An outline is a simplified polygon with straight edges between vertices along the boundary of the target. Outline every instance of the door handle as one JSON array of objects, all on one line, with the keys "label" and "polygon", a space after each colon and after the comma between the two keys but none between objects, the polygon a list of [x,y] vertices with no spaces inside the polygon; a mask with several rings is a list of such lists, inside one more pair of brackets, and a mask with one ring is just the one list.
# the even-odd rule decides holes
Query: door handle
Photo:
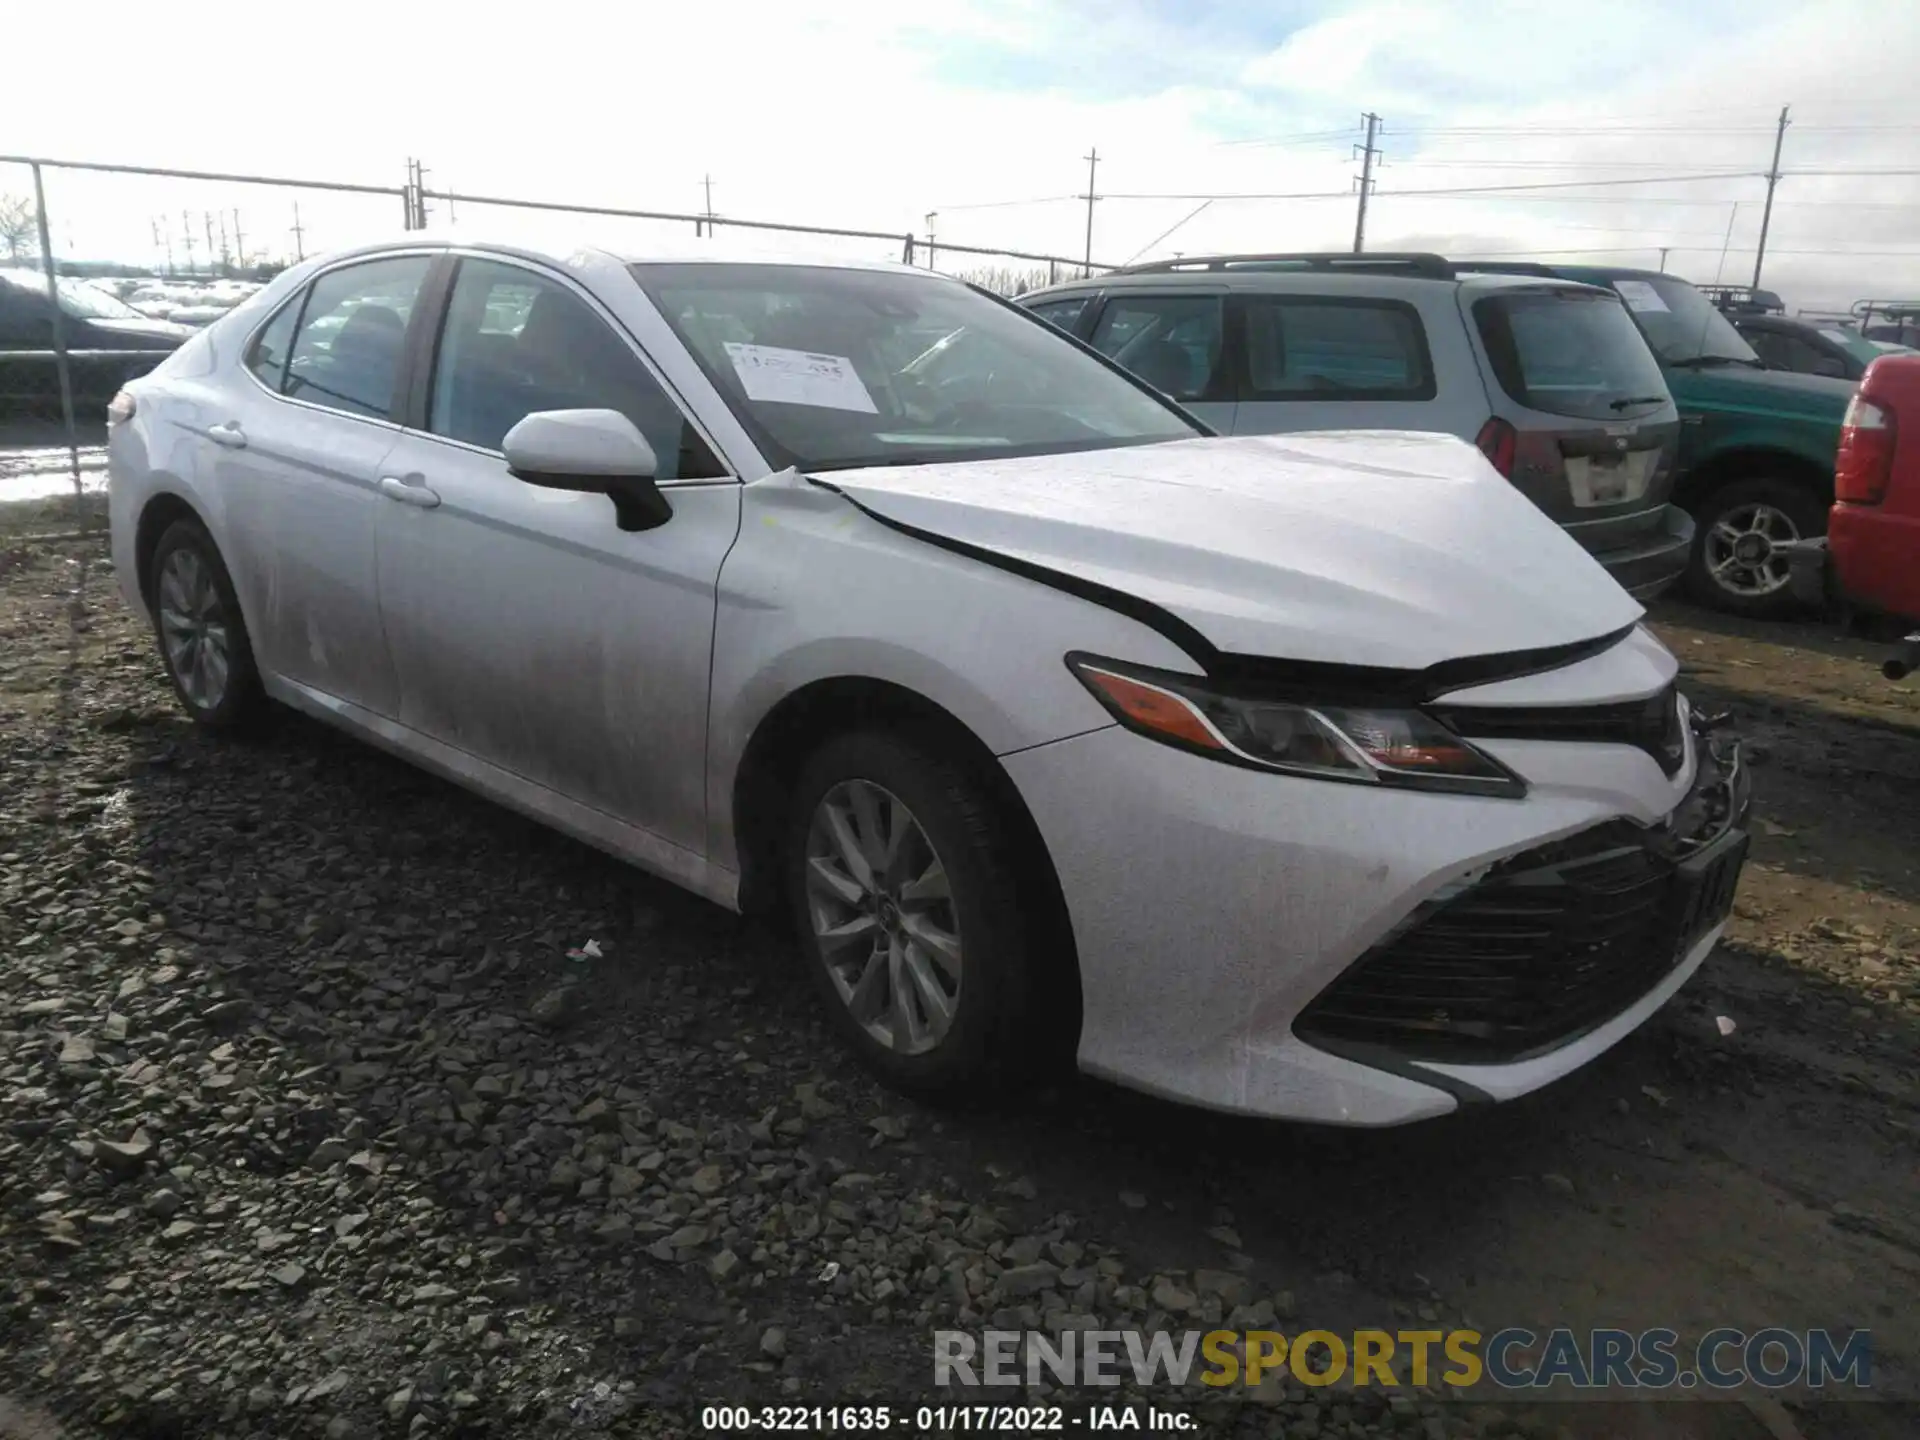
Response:
[{"label": "door handle", "polygon": [[208,438],[224,448],[235,449],[245,448],[248,442],[244,432],[237,422],[230,421],[210,426],[206,432]]},{"label": "door handle", "polygon": [[420,508],[432,508],[440,505],[440,495],[422,484],[413,483],[393,477],[382,477],[379,482],[380,491],[389,498]]}]

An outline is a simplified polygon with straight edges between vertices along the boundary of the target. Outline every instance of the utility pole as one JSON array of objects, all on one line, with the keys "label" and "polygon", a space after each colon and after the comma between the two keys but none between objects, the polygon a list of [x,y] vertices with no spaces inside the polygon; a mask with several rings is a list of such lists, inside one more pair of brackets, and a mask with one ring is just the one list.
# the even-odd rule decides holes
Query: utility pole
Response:
[{"label": "utility pole", "polygon": [[1671,247],[1663,246],[1659,248],[1660,263],[1659,264],[1659,272],[1663,274],[1666,273],[1667,261],[1668,254]]},{"label": "utility pole", "polygon": [[1756,253],[1752,285],[1755,290],[1759,289],[1775,188],[1780,177],[1780,163],[1784,134],[1789,122],[1789,106],[1783,106],[1778,119],[1772,162],[1767,178],[1768,183],[1762,222]]},{"label": "utility pole", "polygon": [[218,264],[215,258],[216,253],[215,242],[214,218],[211,212],[203,212],[203,221],[205,229],[207,244],[209,271],[209,275],[218,275]]},{"label": "utility pole", "polygon": [[226,225],[226,216],[224,211],[219,214],[220,245],[221,267],[230,274],[232,269],[232,262]]},{"label": "utility pole", "polygon": [[1088,191],[1082,198],[1086,201],[1087,208],[1086,219],[1086,235],[1083,274],[1090,276],[1094,212],[1094,206],[1097,199],[1095,180],[1098,160],[1097,148],[1092,148],[1086,158],[1089,164]]},{"label": "utility pole", "polygon": [[304,231],[300,218],[297,200],[293,202],[293,213],[294,221],[291,232],[296,242],[296,262],[304,262],[304,245],[303,241]]},{"label": "utility pole", "polygon": [[1354,148],[1364,164],[1358,180],[1358,204],[1353,251],[1356,255],[1363,251],[1369,197],[1374,185],[1373,172],[1379,151],[1375,143],[1380,117],[1371,111],[1362,115],[1366,126],[1364,146]]},{"label": "utility pole", "polygon": [[186,255],[187,273],[191,276],[194,270],[194,259],[193,252],[194,242],[189,211],[184,210],[180,213],[183,229],[183,238]]},{"label": "utility pole", "polygon": [[704,222],[696,222],[696,236],[703,234],[708,238],[713,238],[715,233],[713,221],[715,217],[712,204],[712,180],[709,173],[703,177],[704,207]]},{"label": "utility pole", "polygon": [[937,218],[937,212],[927,212],[924,218],[927,226],[927,238],[928,254],[927,265],[930,270],[936,268],[935,225]]},{"label": "utility pole", "polygon": [[167,275],[171,278],[175,273],[170,236],[165,230],[162,224],[162,217],[155,217],[152,221],[153,238],[156,248],[164,252]]},{"label": "utility pole", "polygon": [[235,256],[238,267],[243,270],[246,268],[246,261],[241,223],[240,211],[236,207],[232,213],[233,217]]}]

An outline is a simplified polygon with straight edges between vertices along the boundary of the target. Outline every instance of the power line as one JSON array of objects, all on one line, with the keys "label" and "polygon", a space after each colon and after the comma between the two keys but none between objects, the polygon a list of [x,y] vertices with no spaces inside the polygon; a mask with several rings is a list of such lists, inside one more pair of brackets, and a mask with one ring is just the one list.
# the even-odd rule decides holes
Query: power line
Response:
[{"label": "power line", "polygon": [[1085,199],[1079,195],[1053,195],[1053,196],[951,205],[942,205],[938,207],[941,212],[1006,208],[1037,205]]}]

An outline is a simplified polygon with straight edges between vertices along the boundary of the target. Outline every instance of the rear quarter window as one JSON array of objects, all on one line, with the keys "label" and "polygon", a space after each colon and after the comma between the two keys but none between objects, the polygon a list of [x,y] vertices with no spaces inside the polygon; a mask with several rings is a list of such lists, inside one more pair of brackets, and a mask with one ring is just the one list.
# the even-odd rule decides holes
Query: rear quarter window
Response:
[{"label": "rear quarter window", "polygon": [[1417,309],[1405,302],[1337,297],[1249,296],[1244,299],[1246,358],[1246,400],[1432,400],[1437,392],[1426,336]]}]

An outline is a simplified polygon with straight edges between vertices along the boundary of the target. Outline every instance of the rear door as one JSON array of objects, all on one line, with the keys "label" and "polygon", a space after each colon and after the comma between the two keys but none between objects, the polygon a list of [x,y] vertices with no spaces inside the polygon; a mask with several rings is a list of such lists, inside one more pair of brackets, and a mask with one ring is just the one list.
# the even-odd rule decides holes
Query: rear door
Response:
[{"label": "rear door", "polygon": [[391,507],[378,490],[383,460],[399,438],[399,390],[408,328],[437,252],[425,250],[355,260],[323,271],[254,332],[220,403],[206,408],[200,427],[244,561],[237,574],[257,654],[266,669],[323,697],[388,717],[396,714],[398,693],[379,614],[376,573],[376,521]]},{"label": "rear door", "polygon": [[1226,290],[1195,288],[1163,292],[1125,289],[1108,293],[1089,329],[1081,330],[1093,347],[1224,434],[1234,430],[1236,407],[1232,370],[1226,351]]},{"label": "rear door", "polygon": [[1521,286],[1468,279],[1461,284],[1459,300],[1475,343],[1494,417],[1513,428],[1511,482],[1596,554],[1621,548],[1660,529],[1674,478],[1680,419],[1657,362],[1617,294],[1596,287],[1548,282]]}]

